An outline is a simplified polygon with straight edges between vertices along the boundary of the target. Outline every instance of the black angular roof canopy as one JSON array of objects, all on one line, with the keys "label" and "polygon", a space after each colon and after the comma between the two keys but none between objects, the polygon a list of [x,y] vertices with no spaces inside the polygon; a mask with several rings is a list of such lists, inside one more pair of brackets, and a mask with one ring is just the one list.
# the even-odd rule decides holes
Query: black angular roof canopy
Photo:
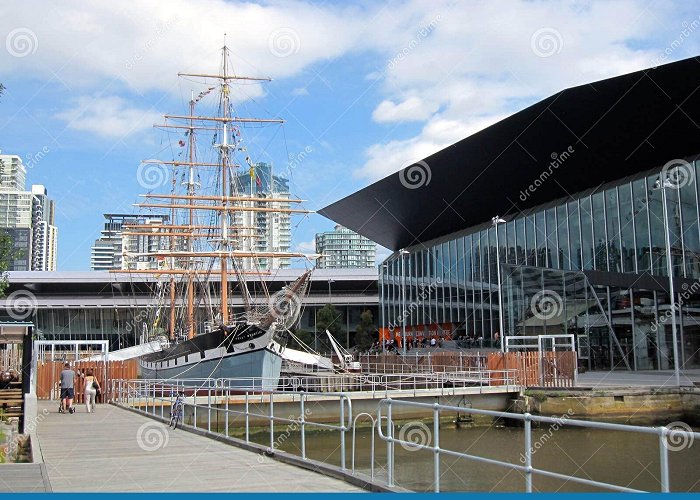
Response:
[{"label": "black angular roof canopy", "polygon": [[[665,164],[670,160],[695,156],[700,149],[700,58],[691,58],[677,62],[564,90],[529,107],[406,168],[322,209],[318,212],[394,251],[489,221],[494,216],[514,213]],[[553,155],[569,155],[558,167],[550,169]],[[526,192],[544,172],[548,173],[534,192]]]}]

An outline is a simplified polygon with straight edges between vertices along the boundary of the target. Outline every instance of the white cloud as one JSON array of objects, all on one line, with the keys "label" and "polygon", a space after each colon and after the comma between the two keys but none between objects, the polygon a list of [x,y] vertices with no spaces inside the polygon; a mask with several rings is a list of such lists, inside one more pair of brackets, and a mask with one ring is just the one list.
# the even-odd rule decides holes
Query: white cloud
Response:
[{"label": "white cloud", "polygon": [[73,107],[64,110],[56,114],[55,118],[66,121],[69,128],[76,130],[90,132],[102,138],[115,139],[120,139],[149,128],[161,118],[159,113],[153,111],[141,109],[131,106],[127,100],[117,96],[83,96],[75,100]]},{"label": "white cloud", "polygon": [[[561,89],[653,66],[661,49],[637,49],[639,40],[658,38],[661,32],[670,33],[669,44],[682,23],[671,14],[678,7],[671,4],[655,5],[653,9],[640,0],[617,0],[606,2],[531,2],[516,0],[497,2],[473,2],[468,9],[445,0],[430,3],[430,8],[419,13],[420,2],[413,2],[391,12],[392,19],[382,19],[387,24],[376,47],[388,60],[381,73],[373,72],[365,78],[380,79],[384,98],[374,109],[373,120],[390,124],[409,120],[425,122],[419,133],[401,139],[389,134],[387,140],[366,147],[366,162],[354,172],[355,176],[374,181],[421,159]],[[432,20],[436,20],[429,35],[421,38],[419,31]],[[549,34],[549,40],[542,40],[536,33]]]},{"label": "white cloud", "polygon": [[427,102],[416,96],[411,96],[398,103],[388,100],[382,101],[372,114],[372,118],[379,123],[383,123],[407,121],[418,121],[427,119],[440,107],[435,103]]},{"label": "white cloud", "polygon": [[303,2],[283,2],[261,5],[243,1],[203,0],[195,3],[185,0],[171,0],[167,2],[128,0],[117,2],[69,1],[58,4],[49,0],[36,0],[31,8],[20,9],[8,2],[0,4],[0,17],[7,28],[27,27],[36,37],[36,51],[26,57],[14,57],[5,50],[0,51],[0,73],[20,71],[29,77],[48,78],[56,75],[70,87],[103,84],[113,87],[124,87],[141,93],[151,90],[178,92],[179,88],[173,77],[179,72],[199,72],[220,66],[220,49],[226,32],[233,66],[237,73],[283,78],[295,74],[314,62],[342,55],[362,34],[363,13],[361,8],[317,5]]},{"label": "white cloud", "polygon": [[315,253],[316,249],[315,243],[315,239],[311,239],[313,240],[307,241],[298,242],[296,246],[296,251],[304,253]]},{"label": "white cloud", "polygon": [[300,87],[292,90],[292,95],[297,96],[308,96],[309,94],[308,89],[305,87]]},{"label": "white cloud", "polygon": [[375,261],[375,265],[378,266],[393,253],[392,251],[380,245],[377,245]]}]

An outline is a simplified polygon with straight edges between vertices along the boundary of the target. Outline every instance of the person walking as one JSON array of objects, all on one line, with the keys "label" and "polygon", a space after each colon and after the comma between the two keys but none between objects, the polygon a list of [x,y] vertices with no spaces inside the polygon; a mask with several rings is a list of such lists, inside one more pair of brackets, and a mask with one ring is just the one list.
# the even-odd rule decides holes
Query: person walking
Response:
[{"label": "person walking", "polygon": [[61,404],[58,410],[62,413],[68,412],[72,414],[76,411],[73,406],[74,394],[74,386],[75,372],[70,369],[70,363],[66,362],[63,369],[60,374],[60,384],[61,394],[60,392]]},{"label": "person walking", "polygon": [[85,385],[84,388],[84,395],[86,408],[88,413],[94,412],[96,399],[98,393],[101,389],[99,384],[96,378],[93,373],[93,370],[88,368],[84,380]]}]

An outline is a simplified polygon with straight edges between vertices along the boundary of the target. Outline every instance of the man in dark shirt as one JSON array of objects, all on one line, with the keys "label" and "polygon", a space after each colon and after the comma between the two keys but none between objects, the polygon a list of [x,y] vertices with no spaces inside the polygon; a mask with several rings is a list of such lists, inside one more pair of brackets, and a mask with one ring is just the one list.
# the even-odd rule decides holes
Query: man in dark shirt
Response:
[{"label": "man in dark shirt", "polygon": [[73,407],[74,391],[74,386],[75,372],[70,369],[70,364],[66,361],[64,368],[60,374],[61,400],[61,404],[60,411],[64,413],[67,411],[71,414],[75,412],[75,408]]}]

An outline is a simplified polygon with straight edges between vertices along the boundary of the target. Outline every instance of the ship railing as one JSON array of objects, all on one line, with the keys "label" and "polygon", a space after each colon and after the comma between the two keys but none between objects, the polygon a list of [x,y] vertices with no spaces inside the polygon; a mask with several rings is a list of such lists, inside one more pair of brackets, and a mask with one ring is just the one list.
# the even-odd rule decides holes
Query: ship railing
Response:
[{"label": "ship railing", "polygon": [[[562,426],[615,431],[657,436],[660,470],[660,492],[670,492],[670,471],[669,450],[677,450],[682,443],[692,444],[695,439],[700,439],[700,433],[687,429],[664,427],[650,427],[571,419],[567,415],[560,417],[551,417],[534,415],[527,413],[522,414],[392,399],[382,399],[378,405],[376,418],[371,418],[380,438],[387,443],[387,486],[395,488],[395,445],[399,444],[404,448],[412,450],[423,450],[433,454],[433,492],[440,492],[441,480],[441,457],[446,456],[502,467],[522,473],[525,480],[525,492],[533,492],[533,476],[541,476],[619,492],[643,492],[633,488],[539,468],[533,466],[533,456],[538,448],[537,443],[533,446],[532,433],[532,423],[549,424],[551,429],[557,429]],[[440,417],[443,412],[486,416],[496,419],[508,419],[522,423],[524,430],[523,450],[519,458],[520,464],[440,447]],[[432,433],[426,425],[427,431],[419,440],[410,440],[401,439],[402,433],[397,438],[394,429],[395,423],[392,412],[395,407],[408,407],[432,412]]]},{"label": "ship railing", "polygon": [[[251,378],[247,379],[180,379],[167,381],[161,380],[117,380],[114,400],[115,404],[135,410],[167,422],[178,395],[182,395],[184,421],[182,425],[197,430],[205,430],[210,434],[231,437],[231,431],[241,430],[234,424],[240,419],[244,419],[244,434],[242,439],[248,444],[256,443],[251,440],[251,428],[269,428],[269,445],[262,451],[264,455],[272,456],[277,453],[285,453],[278,448],[295,432],[299,431],[301,459],[307,460],[306,437],[308,428],[339,432],[340,468],[346,471],[346,435],[353,425],[352,401],[349,395],[340,392],[315,394],[302,392],[290,395],[288,391],[272,390],[268,391],[259,389],[265,379]],[[331,423],[332,418],[327,415],[338,415],[338,423]],[[267,407],[266,414],[254,409]],[[280,424],[287,425],[282,431],[277,428]],[[281,408],[275,415],[275,404]],[[288,416],[280,416],[279,411],[284,411]],[[321,413],[314,419],[314,411]],[[322,407],[316,405],[322,401]],[[337,400],[336,406],[331,402]]]},{"label": "ship railing", "polygon": [[409,391],[415,395],[421,392],[431,391],[444,395],[453,394],[456,389],[470,388],[476,393],[488,392],[493,387],[514,391],[519,389],[516,370],[480,370],[475,368],[456,371],[421,373],[356,373],[350,372],[330,374],[303,374],[287,375],[280,377],[278,388],[282,390],[314,392],[358,392],[371,392],[374,396],[384,394],[388,396],[391,392]]}]

